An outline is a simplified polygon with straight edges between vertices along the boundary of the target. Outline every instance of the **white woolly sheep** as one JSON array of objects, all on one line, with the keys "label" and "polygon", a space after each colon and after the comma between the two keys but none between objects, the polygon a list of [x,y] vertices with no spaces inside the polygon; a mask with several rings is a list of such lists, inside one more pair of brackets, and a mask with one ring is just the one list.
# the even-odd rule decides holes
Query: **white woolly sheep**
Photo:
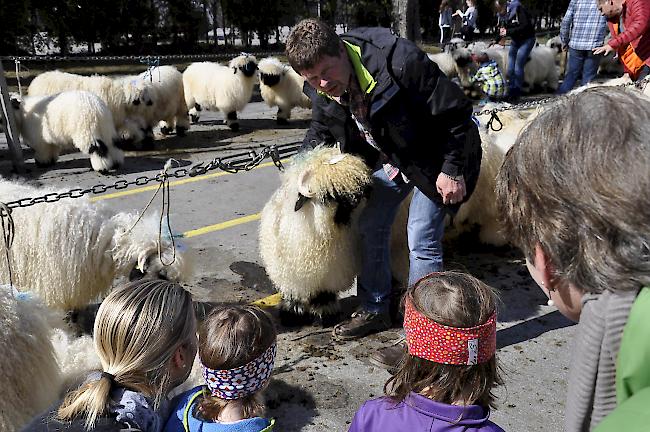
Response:
[{"label": "white woolly sheep", "polygon": [[559,71],[560,77],[564,75],[566,70],[567,56],[567,51],[563,50],[563,45],[560,36],[556,36],[551,38],[546,42],[545,46],[550,48],[554,50],[556,54],[556,65],[559,66]]},{"label": "white woolly sheep", "polygon": [[161,66],[153,68],[151,71],[144,72],[137,77],[140,79],[151,82],[155,102],[154,106],[147,110],[146,116],[149,125],[153,126],[160,121],[161,134],[170,135],[175,128],[178,136],[184,136],[189,127],[188,110],[186,103],[183,82],[183,75],[173,66]]},{"label": "white woolly sheep", "polygon": [[530,91],[537,87],[541,87],[554,92],[558,87],[559,78],[558,69],[556,65],[556,53],[555,49],[544,46],[537,46],[532,49],[530,56],[530,60],[526,63],[524,70],[524,81]]},{"label": "white woolly sheep", "polygon": [[472,63],[470,51],[464,47],[455,48],[449,45],[448,51],[435,54],[428,54],[429,59],[436,63],[442,72],[450,79],[458,77],[462,87],[465,89],[471,87],[470,78],[472,71]]},{"label": "white woolly sheep", "polygon": [[[86,198],[71,199],[14,210],[12,214],[16,229],[14,241],[11,251],[12,273],[16,286],[27,287],[42,299],[47,306],[61,310],[71,310],[78,309],[106,295],[116,279],[141,277],[145,274],[176,281],[184,281],[191,276],[190,255],[177,248],[175,263],[166,267],[158,256],[159,218],[155,215],[146,216],[129,232],[139,217],[137,213],[117,212],[99,203],[91,203]],[[0,201],[7,202],[22,198],[39,196],[56,191],[0,179]],[[163,236],[162,254],[165,264],[171,261],[171,241],[168,236]],[[8,275],[6,263],[2,262],[0,266],[0,277],[7,281]]]},{"label": "white woolly sheep", "polygon": [[260,75],[260,89],[262,97],[269,107],[278,106],[277,121],[280,124],[286,124],[291,115],[291,110],[297,106],[304,108],[311,108],[311,100],[303,92],[304,78],[293,70],[290,66],[282,63],[276,58],[270,57],[261,60],[258,66]]},{"label": "white woolly sheep", "polygon": [[[154,104],[151,95],[151,86],[149,82],[132,77],[127,77],[114,79],[104,76],[95,75],[91,76],[85,76],[62,72],[57,70],[42,73],[35,77],[30,84],[28,91],[30,96],[47,96],[70,90],[86,90],[99,96],[108,106],[112,113],[115,126],[118,131],[123,128],[124,123],[128,117],[143,117],[147,104]],[[143,131],[143,136],[147,135],[147,131]]]},{"label": "white woolly sheep", "polygon": [[[58,392],[61,381],[61,374],[50,338],[50,330],[47,319],[48,311],[37,299],[23,294],[15,295],[10,285],[0,285],[0,344],[3,348],[0,357],[0,386],[4,395],[0,400],[0,430],[7,432],[18,431],[36,415],[45,410],[59,398]],[[4,280],[9,281],[5,273]]]},{"label": "white woolly sheep", "polygon": [[360,244],[356,223],[364,201],[372,182],[369,170],[364,161],[354,155],[342,154],[336,148],[318,147],[313,150],[296,156],[292,164],[282,176],[282,184],[265,205],[261,214],[259,242],[261,257],[269,277],[282,295],[280,317],[283,324],[294,325],[308,322],[316,316],[321,318],[323,326],[331,325],[339,316],[338,293],[351,287],[360,269]]},{"label": "white woolly sheep", "polygon": [[190,108],[189,113],[193,123],[199,122],[199,112],[203,109],[212,110],[216,109],[222,112],[226,118],[226,124],[233,130],[239,130],[239,123],[237,117],[237,111],[241,111],[251,99],[254,86],[256,82],[257,61],[254,56],[243,54],[231,60],[227,67],[216,63],[204,62],[190,64],[183,73],[183,81],[186,105]]},{"label": "white woolly sheep", "polygon": [[124,157],[123,152],[114,146],[114,141],[117,137],[111,113],[106,105],[98,96],[86,91],[68,91],[52,96],[28,96],[23,101],[12,99],[17,126],[26,144],[35,150],[35,160],[38,165],[47,166],[56,163],[61,150],[74,147],[90,157],[92,167],[95,171],[104,172],[116,168],[123,163]]}]

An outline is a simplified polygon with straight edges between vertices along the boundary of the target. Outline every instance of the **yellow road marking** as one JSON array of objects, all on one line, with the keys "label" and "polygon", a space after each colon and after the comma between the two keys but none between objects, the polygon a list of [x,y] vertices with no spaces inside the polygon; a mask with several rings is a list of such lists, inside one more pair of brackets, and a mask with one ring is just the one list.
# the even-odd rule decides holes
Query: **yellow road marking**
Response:
[{"label": "yellow road marking", "polygon": [[[144,186],[136,188],[132,188],[126,190],[94,197],[90,199],[93,202],[110,199],[136,194],[148,191],[154,191],[160,186],[156,184],[154,185]],[[169,186],[176,186],[210,179],[232,174],[227,172],[216,172],[218,173],[207,174],[180,180],[171,181]],[[252,170],[273,166],[274,162],[267,162],[259,165]],[[281,161],[284,163],[288,160],[285,159]]]},{"label": "yellow road marking", "polygon": [[274,294],[266,297],[252,302],[249,304],[254,305],[260,307],[271,307],[275,306],[279,304],[281,300],[281,295],[280,293],[276,293]]},{"label": "yellow road marking", "polygon": [[221,230],[245,223],[251,222],[260,219],[261,213],[257,213],[255,214],[249,215],[212,225],[188,231],[183,233],[183,237],[186,238],[192,237],[205,234],[211,232]]}]

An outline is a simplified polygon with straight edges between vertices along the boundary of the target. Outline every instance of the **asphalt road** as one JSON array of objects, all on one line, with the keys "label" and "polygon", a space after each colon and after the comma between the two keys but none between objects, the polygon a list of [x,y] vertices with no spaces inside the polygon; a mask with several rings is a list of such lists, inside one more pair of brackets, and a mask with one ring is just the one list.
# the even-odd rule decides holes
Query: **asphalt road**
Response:
[{"label": "asphalt road", "polygon": [[[574,327],[552,307],[546,306],[546,299],[528,276],[521,254],[510,248],[494,249],[479,245],[471,235],[445,244],[446,267],[470,272],[499,290],[501,300],[497,338],[499,359],[505,384],[497,390],[498,407],[490,417],[508,431],[561,431],[570,341]],[[275,292],[262,267],[257,247],[258,213],[279,183],[279,173],[272,164],[268,163],[252,171],[234,174],[212,171],[207,175],[171,184],[171,222],[174,232],[185,233],[184,243],[196,252],[196,278],[191,288],[198,300],[214,302],[247,302],[265,298]],[[279,349],[274,375],[266,394],[270,415],[277,417],[277,431],[302,431],[345,430],[356,410],[367,399],[380,396],[388,373],[370,364],[366,356],[374,350],[400,340],[399,327],[356,342],[332,342],[329,329],[306,327],[298,330],[280,328]],[[103,176],[91,171],[88,159],[79,153],[65,154],[54,167],[46,170],[34,167],[32,150],[25,149],[27,173],[23,178],[30,182],[64,188],[80,187],[157,174],[168,158],[174,158],[179,166],[187,166],[219,156],[256,148],[273,143],[300,142],[308,125],[309,111],[297,110],[289,126],[277,127],[273,112],[261,103],[250,103],[240,115],[241,131],[232,133],[221,121],[221,114],[207,113],[185,138],[160,138],[154,151],[128,153],[124,168],[117,175]],[[96,196],[101,203],[121,210],[143,208],[154,192],[149,189],[132,188],[125,194]],[[11,177],[11,166],[4,136],[0,139],[0,174]],[[356,304],[353,290],[343,301],[344,309],[351,311]],[[156,199],[151,208],[156,211],[161,207]]]}]

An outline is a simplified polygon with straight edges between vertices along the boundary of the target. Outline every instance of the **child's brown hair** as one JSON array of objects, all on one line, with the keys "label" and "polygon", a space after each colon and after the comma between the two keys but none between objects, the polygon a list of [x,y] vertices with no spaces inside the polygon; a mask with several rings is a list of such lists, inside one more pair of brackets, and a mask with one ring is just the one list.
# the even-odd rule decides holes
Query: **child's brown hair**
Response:
[{"label": "child's brown hair", "polygon": [[[395,401],[403,401],[410,392],[420,393],[440,403],[470,405],[475,404],[486,407],[494,407],[493,387],[502,383],[497,367],[496,356],[484,363],[473,365],[454,365],[437,363],[408,354],[402,360],[395,375],[388,380],[384,387],[385,393]],[[497,298],[492,288],[470,275],[459,272],[450,271],[435,273],[424,277],[410,288],[405,295],[404,302],[409,301],[417,312],[440,324],[452,327],[463,328],[473,327],[485,323],[495,312]]]},{"label": "child's brown hair", "polygon": [[[208,368],[217,370],[231,369],[245,365],[263,354],[277,339],[276,329],[269,315],[258,307],[250,305],[232,305],[218,307],[212,311],[199,328],[199,356],[202,364]],[[216,420],[229,401],[211,396],[208,391],[198,405],[199,411],[204,418]],[[257,393],[241,399],[244,417],[249,418],[260,414],[264,407]]]}]

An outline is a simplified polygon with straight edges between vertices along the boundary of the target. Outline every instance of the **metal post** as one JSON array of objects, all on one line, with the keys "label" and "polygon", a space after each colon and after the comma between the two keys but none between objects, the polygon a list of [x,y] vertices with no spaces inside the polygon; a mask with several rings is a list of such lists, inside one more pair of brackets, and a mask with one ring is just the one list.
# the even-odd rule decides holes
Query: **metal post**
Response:
[{"label": "metal post", "polygon": [[9,148],[11,151],[13,167],[15,172],[20,173],[24,173],[24,161],[18,132],[13,114],[13,110],[10,104],[10,99],[4,71],[1,60],[0,62],[0,91],[1,95],[0,102],[1,110],[0,114],[4,122],[5,134]]}]

